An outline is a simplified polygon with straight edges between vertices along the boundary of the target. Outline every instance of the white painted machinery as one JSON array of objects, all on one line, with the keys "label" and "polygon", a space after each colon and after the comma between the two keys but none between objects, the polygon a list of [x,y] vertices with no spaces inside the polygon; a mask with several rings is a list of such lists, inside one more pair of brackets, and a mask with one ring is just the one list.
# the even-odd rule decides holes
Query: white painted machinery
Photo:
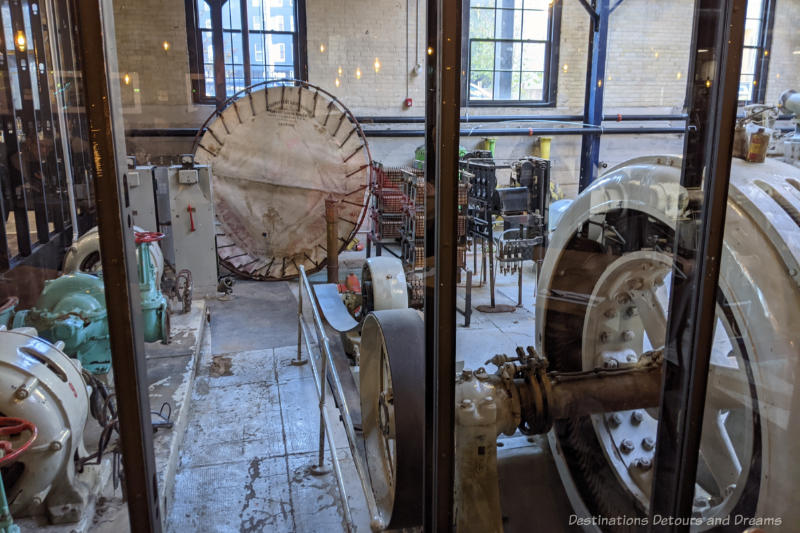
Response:
[{"label": "white painted machinery", "polygon": [[[67,251],[64,258],[63,273],[77,272],[96,273],[102,269],[100,250],[99,230],[96,225],[73,243]],[[158,243],[150,243],[147,247],[154,270],[155,279],[160,281],[164,271],[164,255]],[[146,232],[140,226],[133,226],[133,232]],[[139,249],[137,246],[136,251],[138,260]]]},{"label": "white painted machinery", "polygon": [[[29,420],[38,428],[38,435],[32,446],[14,462],[3,466],[2,476],[13,516],[47,516],[52,523],[74,522],[78,520],[89,496],[92,478],[98,474],[87,468],[82,475],[77,475],[75,456],[86,456],[83,441],[83,433],[89,411],[89,398],[79,362],[66,356],[58,347],[37,337],[34,328],[21,328],[12,331],[0,330],[0,390],[4,391],[0,401],[0,410],[4,415]],[[16,440],[26,440],[26,435],[15,435],[8,438],[17,447]]]},{"label": "white painted machinery", "polygon": [[133,224],[146,228],[150,231],[157,231],[156,195],[154,171],[156,167],[151,165],[137,166],[135,157],[128,155],[128,169],[124,178],[127,185],[127,192],[130,205],[130,212]]},{"label": "white painted machinery", "polygon": [[[649,506],[662,376],[663,353],[676,221],[685,214],[690,194],[679,185],[681,159],[670,155],[635,158],[608,171],[566,208],[555,230],[542,267],[537,296],[535,347],[517,348],[516,354],[498,354],[488,360],[498,371],[464,370],[456,379],[455,478],[457,531],[503,531],[496,461],[496,436],[520,431],[527,435],[548,433],[557,466],[576,516],[591,520],[592,515],[646,517]],[[800,369],[800,195],[800,169],[773,159],[755,164],[733,159],[713,344],[692,516],[704,520],[735,516],[747,521],[779,516],[784,524],[800,524],[795,487],[800,465],[790,460],[800,425],[798,397],[791,388]],[[424,355],[424,325],[413,310],[374,311],[363,323],[361,354],[361,401],[367,464],[383,527],[410,527],[420,524],[424,403],[421,398]]]},{"label": "white painted machinery", "polygon": [[216,295],[218,275],[217,264],[215,225],[211,168],[206,165],[196,165],[192,155],[183,155],[181,159],[182,164],[171,166],[167,169],[170,212],[170,229],[174,254],[174,266],[176,274],[186,270],[190,271],[194,294],[200,297]]}]

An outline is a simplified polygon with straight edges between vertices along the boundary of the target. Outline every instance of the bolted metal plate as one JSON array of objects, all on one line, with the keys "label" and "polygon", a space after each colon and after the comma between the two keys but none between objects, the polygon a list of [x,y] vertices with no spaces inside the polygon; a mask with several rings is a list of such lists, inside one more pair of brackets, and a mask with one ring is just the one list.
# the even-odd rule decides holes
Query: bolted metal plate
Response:
[{"label": "bolted metal plate", "polygon": [[264,281],[296,278],[300,264],[310,273],[323,267],[327,257],[324,212],[326,197],[339,199],[339,238],[342,250],[351,241],[363,221],[366,210],[371,159],[363,132],[353,116],[336,98],[321,89],[303,82],[280,80],[250,87],[229,99],[220,111],[213,112],[195,142],[195,162],[210,165],[213,176],[214,204],[217,220],[217,247],[220,260],[230,270],[247,277]]}]

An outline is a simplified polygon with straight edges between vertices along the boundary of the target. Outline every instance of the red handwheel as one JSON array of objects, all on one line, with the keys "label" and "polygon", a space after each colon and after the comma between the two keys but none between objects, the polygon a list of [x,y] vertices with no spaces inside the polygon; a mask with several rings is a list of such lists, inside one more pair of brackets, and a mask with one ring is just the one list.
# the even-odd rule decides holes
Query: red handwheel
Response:
[{"label": "red handwheel", "polygon": [[135,232],[135,243],[138,244],[156,242],[161,240],[166,236],[160,232]]},{"label": "red handwheel", "polygon": [[[0,459],[0,465],[13,460],[32,446],[38,435],[38,429],[33,423],[23,419],[10,417],[0,417],[0,449],[4,455]],[[4,439],[6,437],[16,435],[28,431],[31,437],[15,450],[10,441]]]}]

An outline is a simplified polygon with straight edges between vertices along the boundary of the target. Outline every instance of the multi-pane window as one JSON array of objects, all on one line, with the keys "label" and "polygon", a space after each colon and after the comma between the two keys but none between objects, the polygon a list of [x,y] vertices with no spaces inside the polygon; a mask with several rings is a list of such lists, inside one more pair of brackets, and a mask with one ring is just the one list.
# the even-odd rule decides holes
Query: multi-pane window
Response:
[{"label": "multi-pane window", "polygon": [[468,103],[496,103],[500,102],[547,103],[554,97],[550,79],[553,48],[552,44],[557,38],[557,18],[553,13],[560,3],[549,0],[468,0],[469,18],[467,41],[468,69],[468,85],[466,97]]},{"label": "multi-pane window", "polygon": [[[218,79],[219,74],[224,72],[225,98],[252,84],[274,79],[289,79],[299,77],[301,69],[298,64],[297,4],[295,0],[187,0],[187,8],[192,10],[196,26],[189,36],[190,49],[195,49],[195,76],[200,83],[194,83],[195,101],[213,100],[222,80]],[[215,49],[215,44],[221,35],[222,56]],[[224,65],[224,70],[217,69],[216,64],[221,59]],[[220,12],[215,16],[215,9]]]},{"label": "multi-pane window", "polygon": [[774,7],[774,0],[748,0],[747,4],[744,43],[739,91],[739,102],[746,104],[757,102],[763,102],[764,90],[760,85],[766,83],[766,69],[769,49],[772,11]]}]

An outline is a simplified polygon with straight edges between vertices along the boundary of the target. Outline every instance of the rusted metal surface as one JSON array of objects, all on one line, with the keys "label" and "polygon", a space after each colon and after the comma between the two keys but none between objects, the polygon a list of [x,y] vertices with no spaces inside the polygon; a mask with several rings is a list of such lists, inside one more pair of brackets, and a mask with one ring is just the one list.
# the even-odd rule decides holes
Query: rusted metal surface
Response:
[{"label": "rusted metal surface", "polygon": [[338,284],[339,280],[338,243],[337,241],[339,233],[338,222],[337,218],[339,210],[336,199],[328,198],[325,201],[325,210],[326,230],[327,240],[326,249],[334,251],[328,253],[327,262],[327,279],[328,283]]},{"label": "rusted metal surface", "polygon": [[371,164],[370,153],[362,131],[352,114],[332,95],[305,82],[280,80],[251,87],[235,95],[208,119],[195,141],[195,158],[198,163],[211,165],[214,182],[214,203],[218,221],[217,244],[220,260],[226,267],[243,276],[263,280],[291,279],[297,276],[300,264],[310,273],[324,267],[328,255],[325,222],[325,199],[330,198],[338,202],[338,250],[342,250],[351,240],[362,223],[368,198],[368,181]]}]

